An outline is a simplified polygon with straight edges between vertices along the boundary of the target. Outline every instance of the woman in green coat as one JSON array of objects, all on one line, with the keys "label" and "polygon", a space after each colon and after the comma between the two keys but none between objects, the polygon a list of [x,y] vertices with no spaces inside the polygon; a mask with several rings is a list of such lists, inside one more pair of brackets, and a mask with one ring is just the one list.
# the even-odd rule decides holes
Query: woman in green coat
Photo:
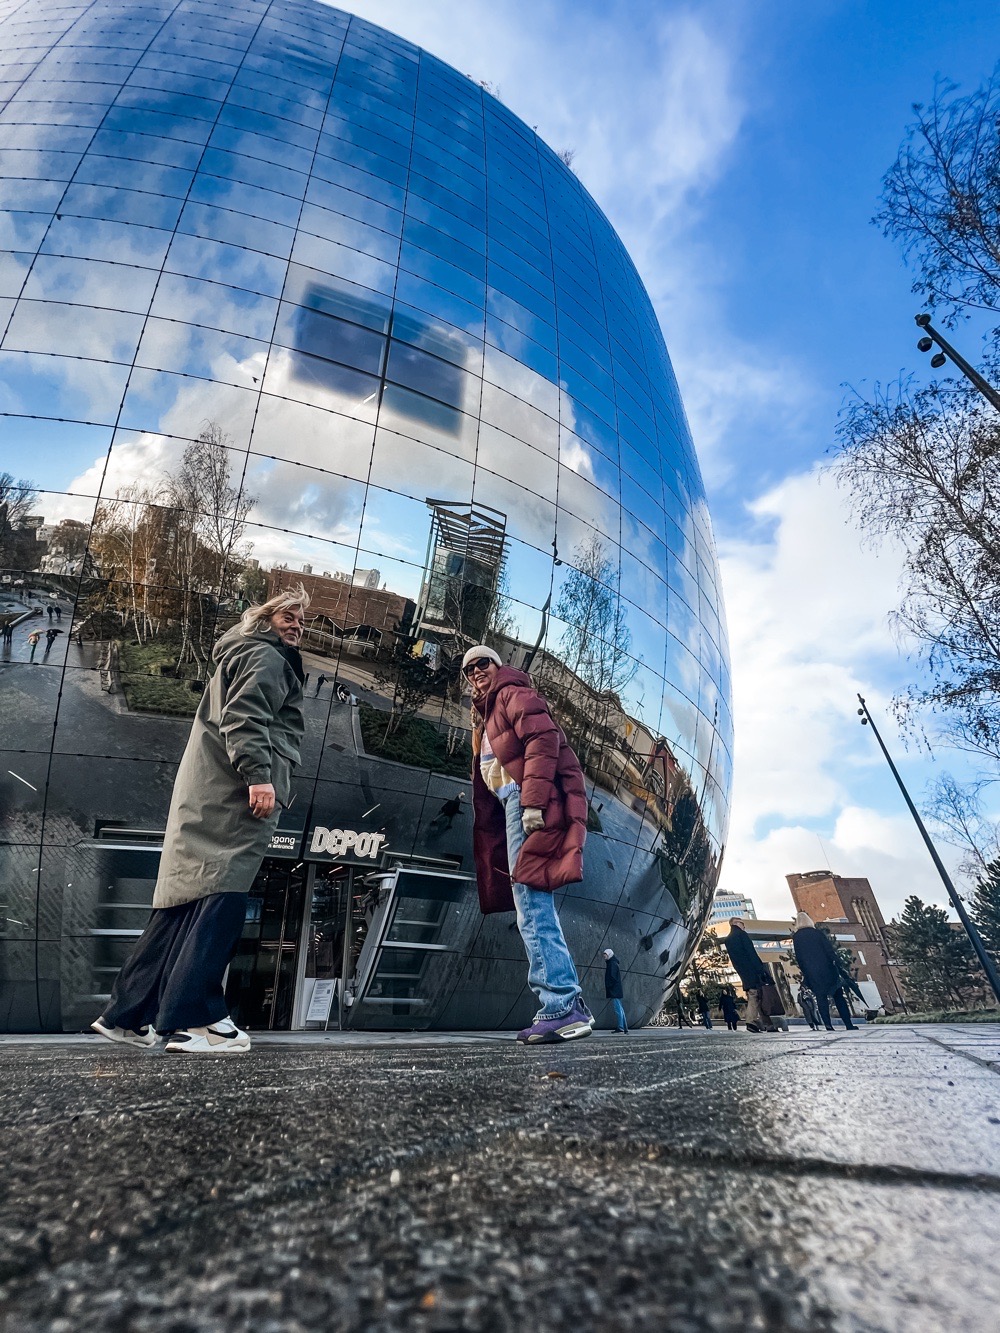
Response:
[{"label": "woman in green coat", "polygon": [[212,653],[216,668],[201,699],[175,779],[149,924],[116,980],[108,1007],[91,1027],[110,1040],[141,1046],[153,1045],[159,1032],[172,1034],[165,1048],[171,1052],[223,1054],[250,1049],[250,1039],[228,1016],[222,981],[242,932],[250,888],[262,862],[282,806],[289,802],[291,775],[299,760],[304,724],[302,704],[304,675],[299,650],[309,596],[300,587],[277,594],[262,606],[249,608],[239,623],[221,637]]}]

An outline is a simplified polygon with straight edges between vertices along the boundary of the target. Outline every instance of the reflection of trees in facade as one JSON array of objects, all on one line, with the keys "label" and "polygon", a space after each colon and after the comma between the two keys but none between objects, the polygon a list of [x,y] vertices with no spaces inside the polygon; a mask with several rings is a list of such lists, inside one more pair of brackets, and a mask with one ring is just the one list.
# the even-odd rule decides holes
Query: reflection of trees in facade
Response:
[{"label": "reflection of trees in facade", "polygon": [[593,534],[576,545],[570,569],[560,591],[554,613],[567,624],[561,636],[559,657],[543,654],[537,671],[543,691],[558,708],[567,734],[586,771],[598,772],[615,714],[622,714],[619,692],[632,682],[639,664],[629,656],[631,636],[619,595],[619,574],[599,535]]},{"label": "reflection of trees in facade", "polygon": [[82,613],[101,637],[108,632],[107,618],[128,626],[139,645],[164,637],[177,641],[177,668],[200,667],[208,660],[213,640],[218,602],[237,591],[244,576],[247,551],[240,549],[247,514],[255,499],[233,484],[231,459],[222,430],[210,422],[197,440],[187,445],[177,470],[156,483],[129,485],[96,507],[90,548],[101,574],[101,589],[92,593]]},{"label": "reflection of trees in facade", "polygon": [[0,568],[34,570],[42,550],[37,540],[35,531],[26,525],[26,521],[38,496],[38,492],[31,482],[24,479],[16,480],[9,472],[1,472],[0,477]]}]

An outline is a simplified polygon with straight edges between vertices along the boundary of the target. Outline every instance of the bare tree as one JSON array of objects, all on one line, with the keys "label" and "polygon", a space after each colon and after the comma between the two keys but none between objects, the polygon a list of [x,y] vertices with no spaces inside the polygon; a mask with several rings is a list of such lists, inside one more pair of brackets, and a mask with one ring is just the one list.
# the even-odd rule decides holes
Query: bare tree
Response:
[{"label": "bare tree", "polygon": [[909,127],[896,161],[884,178],[881,206],[874,219],[887,236],[901,243],[905,257],[918,271],[912,287],[931,307],[942,307],[946,323],[953,323],[966,308],[996,309],[1000,291],[1000,65],[990,79],[974,93],[960,97],[955,83],[939,82],[929,105],[915,104],[916,121]]},{"label": "bare tree", "polygon": [[951,774],[945,773],[932,785],[925,801],[925,813],[936,826],[943,839],[960,850],[963,855],[959,868],[971,880],[981,879],[988,874],[990,865],[1000,860],[1000,839],[996,825],[983,816],[981,793],[987,781],[981,781],[964,784],[958,782]]},{"label": "bare tree", "polygon": [[205,599],[208,594],[222,597],[243,569],[246,553],[239,550],[247,515],[256,498],[232,482],[232,457],[228,438],[217,423],[207,422],[198,439],[186,447],[179,468],[166,479],[169,504],[178,514],[175,561],[172,573],[181,601],[179,618],[182,638],[178,664],[205,662],[210,648],[210,628],[205,621]]},{"label": "bare tree", "polygon": [[634,678],[639,665],[628,656],[631,642],[626,613],[619,596],[619,575],[599,535],[593,533],[578,544],[573,553],[572,563],[556,604],[556,615],[567,623],[561,641],[566,663],[572,672],[598,693],[621,690]]},{"label": "bare tree", "polygon": [[19,568],[29,562],[36,549],[40,551],[44,549],[38,545],[33,531],[24,528],[24,523],[38,499],[38,491],[33,483],[25,479],[16,480],[9,472],[0,472],[0,565]]},{"label": "bare tree", "polygon": [[904,717],[927,711],[938,719],[947,738],[958,747],[994,761],[1000,757],[1000,423],[996,414],[968,385],[944,381],[914,394],[903,384],[868,398],[855,397],[845,407],[838,430],[841,452],[835,465],[840,481],[851,491],[861,525],[875,542],[889,535],[906,550],[901,604],[895,618],[900,629],[914,641],[927,674],[896,701]]}]

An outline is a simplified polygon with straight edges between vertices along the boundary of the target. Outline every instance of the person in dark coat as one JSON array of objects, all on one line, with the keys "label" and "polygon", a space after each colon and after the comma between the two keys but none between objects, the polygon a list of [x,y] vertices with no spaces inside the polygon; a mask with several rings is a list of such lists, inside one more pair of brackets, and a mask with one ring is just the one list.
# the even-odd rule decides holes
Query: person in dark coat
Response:
[{"label": "person in dark coat", "polygon": [[436,834],[450,830],[455,819],[462,811],[462,804],[466,798],[466,793],[461,791],[443,802],[434,818],[429,822],[429,831]]},{"label": "person in dark coat", "polygon": [[239,624],[223,634],[212,653],[217,668],[202,695],[174,784],[149,923],[115,982],[108,1006],[91,1027],[107,1039],[137,1046],[153,1045],[158,1031],[173,1033],[165,1048],[171,1052],[221,1054],[249,1050],[250,1038],[229,1018],[222,981],[243,930],[250,888],[260,867],[282,806],[289,802],[292,771],[298,762],[303,732],[303,670],[298,648],[309,598],[301,587],[276,594],[266,604],[246,609]]},{"label": "person in dark coat", "polygon": [[738,1030],[739,1013],[734,993],[728,988],[721,992],[720,1001],[723,1016],[728,1030]]},{"label": "person in dark coat", "polygon": [[606,961],[605,974],[605,992],[606,998],[611,1000],[615,1014],[616,1022],[615,1032],[621,1034],[627,1034],[629,1029],[623,1004],[624,992],[620,966],[617,958],[611,948],[606,948],[603,952]]},{"label": "person in dark coat", "polygon": [[843,979],[834,944],[827,933],[816,928],[809,914],[800,911],[796,917],[792,941],[796,960],[805,984],[814,994],[820,1017],[826,1029],[833,1031],[829,1008],[831,996],[847,1030],[857,1030],[842,990]]},{"label": "person in dark coat", "polygon": [[760,1011],[760,988],[773,980],[765,962],[761,959],[745,929],[742,917],[732,917],[729,922],[730,932],[723,940],[734,969],[739,976],[747,996],[747,1006],[745,1016],[747,1030],[754,1033],[777,1030],[769,1018]]},{"label": "person in dark coat", "polygon": [[514,910],[529,962],[528,983],[541,1004],[533,1023],[517,1035],[523,1043],[550,1042],[590,1036],[594,1018],[585,1006],[577,973],[564,937],[553,894],[556,889],[582,880],[588,806],[582,767],[527,673],[502,665],[498,653],[483,644],[467,651],[461,667],[472,688],[473,762],[473,847],[481,910],[485,913]]},{"label": "person in dark coat", "polygon": [[696,1004],[700,1019],[704,1027],[708,1030],[712,1030],[713,1026],[711,1018],[710,1006],[706,996],[700,991],[696,997]]}]

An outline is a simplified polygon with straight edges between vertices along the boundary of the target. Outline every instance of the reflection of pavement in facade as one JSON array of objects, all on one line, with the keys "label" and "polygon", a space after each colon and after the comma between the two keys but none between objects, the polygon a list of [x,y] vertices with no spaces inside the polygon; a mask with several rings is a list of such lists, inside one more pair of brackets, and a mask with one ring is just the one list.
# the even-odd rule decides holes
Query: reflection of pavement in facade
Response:
[{"label": "reflection of pavement in facade", "polygon": [[[799,1033],[772,1039],[705,1031],[597,1037],[565,1047],[525,1052],[507,1041],[428,1036],[264,1042],[241,1061],[172,1063],[166,1055],[58,1042],[0,1046],[0,1109],[6,1129],[5,1275],[10,1326],[98,1333],[109,1327],[236,1329],[277,1321],[302,1329],[514,1327],[488,1318],[511,1309],[528,1329],[685,1329],[735,1333],[757,1328],[783,1333],[911,1333],[995,1327],[1000,1290],[998,1075],[983,1065],[1000,1057],[995,1026],[875,1029],[855,1037]],[[225,1163],[220,1170],[219,1124],[225,1122]],[[136,1184],[148,1185],[137,1217]],[[169,1096],[170,1115],[150,1114]]]}]

